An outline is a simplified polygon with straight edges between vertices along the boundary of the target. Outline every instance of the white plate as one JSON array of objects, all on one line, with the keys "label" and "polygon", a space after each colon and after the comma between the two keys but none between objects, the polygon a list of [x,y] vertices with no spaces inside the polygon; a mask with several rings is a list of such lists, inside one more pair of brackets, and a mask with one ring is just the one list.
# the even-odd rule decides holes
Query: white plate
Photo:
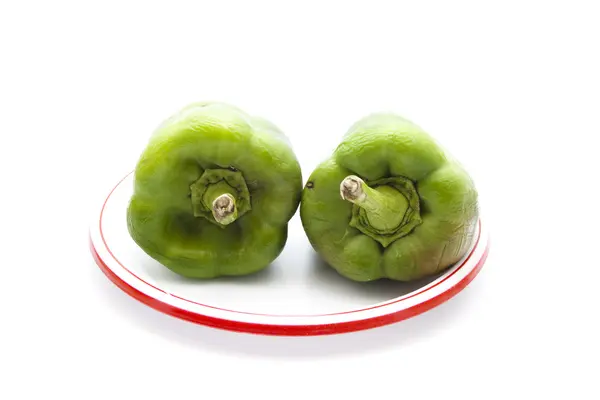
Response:
[{"label": "white plate", "polygon": [[133,175],[131,172],[117,184],[102,202],[90,228],[90,243],[94,259],[109,279],[128,294],[147,305],[167,314],[193,322],[234,331],[276,335],[316,335],[341,333],[371,328],[396,322],[424,312],[444,302],[456,294],[472,281],[484,264],[488,251],[488,236],[481,221],[473,247],[462,260],[442,274],[422,281],[409,283],[382,281],[363,283],[349,281],[322,262],[310,246],[302,228],[298,212],[290,222],[288,241],[281,255],[265,270],[250,276],[201,281],[182,278],[161,265],[143,252],[129,236],[126,223],[126,208],[133,189]]}]

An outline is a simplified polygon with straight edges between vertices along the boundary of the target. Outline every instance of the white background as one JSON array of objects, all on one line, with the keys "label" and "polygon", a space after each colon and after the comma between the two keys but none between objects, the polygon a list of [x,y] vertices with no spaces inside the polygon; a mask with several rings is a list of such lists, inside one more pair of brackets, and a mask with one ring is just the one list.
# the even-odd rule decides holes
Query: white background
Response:
[{"label": "white background", "polygon": [[[595,1],[306,2],[276,1],[113,2],[11,1],[0,2],[0,206],[1,266],[0,398],[206,398],[233,398],[255,394],[265,398],[525,398],[556,394],[562,398],[598,398],[598,261],[600,92],[600,15]],[[468,167],[480,189],[483,212],[492,234],[492,250],[486,266],[472,284],[451,301],[423,315],[395,325],[354,334],[312,338],[272,338],[224,332],[179,321],[141,305],[113,286],[93,263],[87,247],[88,220],[107,187],[131,169],[150,132],[165,117],[187,103],[199,100],[223,100],[272,120],[290,136],[307,177],[318,161],[328,156],[351,123],[371,111],[394,110],[423,126]]]}]

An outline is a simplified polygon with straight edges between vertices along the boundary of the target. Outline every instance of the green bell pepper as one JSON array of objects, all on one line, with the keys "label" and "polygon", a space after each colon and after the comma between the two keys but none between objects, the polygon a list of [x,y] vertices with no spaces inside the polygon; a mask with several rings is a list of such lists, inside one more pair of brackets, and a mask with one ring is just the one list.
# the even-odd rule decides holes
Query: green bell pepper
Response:
[{"label": "green bell pepper", "polygon": [[287,224],[298,208],[302,187],[302,178],[299,163],[286,136],[273,124],[261,118],[251,117],[236,107],[224,103],[208,102],[188,105],[162,123],[151,136],[137,163],[134,173],[134,191],[127,210],[128,230],[134,241],[150,256],[177,274],[192,278],[212,278],[224,275],[246,275],[263,269],[281,253],[287,239]]},{"label": "green bell pepper", "polygon": [[399,116],[387,113],[376,113],[363,118],[351,127],[331,157],[323,162],[312,172],[303,191],[300,209],[302,223],[311,245],[331,267],[347,278],[357,281],[369,281],[385,278],[402,281],[409,281],[436,274],[460,260],[471,246],[478,219],[478,194],[470,177],[461,165],[448,154],[422,128]]}]

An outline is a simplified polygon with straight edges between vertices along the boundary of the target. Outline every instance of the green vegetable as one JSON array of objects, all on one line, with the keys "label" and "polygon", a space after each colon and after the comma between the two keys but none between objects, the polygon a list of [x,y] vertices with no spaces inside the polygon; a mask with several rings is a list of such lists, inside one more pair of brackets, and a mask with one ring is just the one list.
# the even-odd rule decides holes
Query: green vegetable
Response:
[{"label": "green vegetable", "polygon": [[298,208],[302,187],[302,178],[299,164],[288,140],[278,128],[266,120],[250,116],[234,106],[211,102],[190,104],[161,124],[151,137],[136,166],[134,190],[127,212],[128,229],[132,238],[146,253],[176,273],[190,278],[212,278],[224,275],[246,275],[263,269],[279,255],[287,239],[287,223]]},{"label": "green vegetable", "polygon": [[304,229],[314,249],[340,274],[354,281],[369,281],[385,278],[403,281],[410,281],[441,272],[463,257],[472,244],[478,218],[478,194],[470,177],[457,161],[453,160],[423,129],[397,115],[378,113],[363,118],[351,127],[331,157],[319,165],[312,173],[303,191],[300,213]]}]

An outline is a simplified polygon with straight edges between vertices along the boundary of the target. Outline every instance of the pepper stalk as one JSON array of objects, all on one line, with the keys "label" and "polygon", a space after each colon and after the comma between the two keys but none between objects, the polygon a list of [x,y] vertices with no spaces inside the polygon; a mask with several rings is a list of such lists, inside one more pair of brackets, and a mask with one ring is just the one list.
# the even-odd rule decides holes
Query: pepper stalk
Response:
[{"label": "pepper stalk", "polygon": [[421,221],[419,214],[419,201],[417,192],[410,180],[402,177],[395,177],[378,181],[379,185],[371,187],[358,176],[350,175],[343,179],[340,185],[340,192],[341,198],[354,204],[353,214],[350,225],[358,229],[379,242],[386,247],[394,241],[410,233]]}]

